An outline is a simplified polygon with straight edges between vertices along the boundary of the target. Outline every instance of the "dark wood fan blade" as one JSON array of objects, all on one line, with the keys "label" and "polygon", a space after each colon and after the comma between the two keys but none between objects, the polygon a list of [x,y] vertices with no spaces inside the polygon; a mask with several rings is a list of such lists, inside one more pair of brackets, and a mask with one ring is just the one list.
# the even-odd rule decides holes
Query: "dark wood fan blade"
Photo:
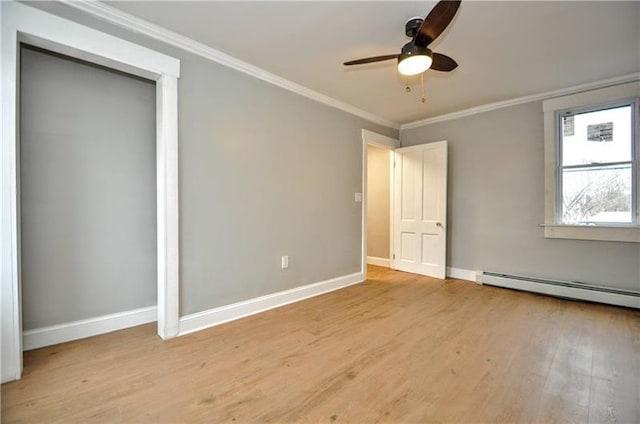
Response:
[{"label": "dark wood fan blade", "polygon": [[397,59],[398,55],[399,54],[394,54],[390,55],[386,55],[366,58],[355,60],[349,61],[344,63],[345,66],[364,64],[371,63],[388,60],[393,59]]},{"label": "dark wood fan blade", "polygon": [[434,70],[439,71],[449,72],[455,69],[458,65],[455,60],[445,55],[437,53],[433,53],[432,56],[433,62],[430,68]]},{"label": "dark wood fan blade", "polygon": [[430,12],[423,22],[415,37],[414,43],[419,46],[426,47],[438,37],[447,27],[454,17],[460,5],[461,1],[440,1]]}]

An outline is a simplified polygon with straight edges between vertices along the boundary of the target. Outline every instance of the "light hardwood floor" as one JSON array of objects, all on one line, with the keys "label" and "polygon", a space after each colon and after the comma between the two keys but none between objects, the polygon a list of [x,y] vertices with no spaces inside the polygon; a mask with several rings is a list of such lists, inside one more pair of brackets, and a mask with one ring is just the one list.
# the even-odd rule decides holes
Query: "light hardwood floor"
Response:
[{"label": "light hardwood floor", "polygon": [[640,311],[557,299],[454,280],[442,281],[370,266],[369,280],[365,283],[166,342],[159,340],[152,324],[25,353],[24,379],[2,386],[2,422],[100,422],[152,423],[176,422],[328,422],[363,423],[386,422],[515,422],[640,423]]}]

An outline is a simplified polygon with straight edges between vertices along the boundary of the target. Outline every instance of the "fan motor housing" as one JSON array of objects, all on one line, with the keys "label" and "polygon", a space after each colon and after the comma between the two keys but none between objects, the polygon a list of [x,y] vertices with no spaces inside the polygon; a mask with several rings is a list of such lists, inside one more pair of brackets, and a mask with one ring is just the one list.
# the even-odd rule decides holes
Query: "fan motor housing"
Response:
[{"label": "fan motor housing", "polygon": [[404,58],[411,56],[418,55],[424,55],[432,57],[432,52],[429,48],[421,46],[416,46],[412,41],[405,44],[402,48],[401,54],[399,57],[399,62]]},{"label": "fan motor housing", "polygon": [[421,17],[416,17],[409,19],[405,24],[405,32],[406,36],[410,38],[414,38],[421,26],[424,21],[425,20]]}]

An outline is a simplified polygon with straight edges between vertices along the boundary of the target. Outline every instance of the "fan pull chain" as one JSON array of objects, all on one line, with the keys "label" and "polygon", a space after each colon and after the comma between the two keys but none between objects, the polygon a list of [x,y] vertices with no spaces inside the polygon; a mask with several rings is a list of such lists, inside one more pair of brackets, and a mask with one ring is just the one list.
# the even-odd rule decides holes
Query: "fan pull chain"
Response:
[{"label": "fan pull chain", "polygon": [[421,76],[421,83],[422,95],[421,102],[424,103],[426,102],[424,87],[424,73],[422,73]]},{"label": "fan pull chain", "polygon": [[403,75],[401,75],[401,80],[402,78],[403,85],[405,85],[405,89],[406,93],[410,93],[411,91],[410,83],[409,78]]}]

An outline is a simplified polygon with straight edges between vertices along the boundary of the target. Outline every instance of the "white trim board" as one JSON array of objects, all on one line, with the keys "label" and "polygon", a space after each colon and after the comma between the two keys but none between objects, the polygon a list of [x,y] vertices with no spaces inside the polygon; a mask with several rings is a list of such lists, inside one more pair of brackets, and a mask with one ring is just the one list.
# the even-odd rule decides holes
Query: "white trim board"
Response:
[{"label": "white trim board", "polygon": [[548,284],[544,282],[527,281],[526,279],[516,278],[511,278],[511,276],[504,276],[488,275],[484,272],[482,275],[483,284],[500,287],[565,298],[575,299],[640,309],[640,297],[636,293],[628,292],[628,294],[623,290],[603,291],[597,290],[607,288],[584,285],[584,288],[578,286],[574,283],[563,283],[566,284],[572,284],[572,286],[557,284]]},{"label": "white trim board", "polygon": [[29,330],[23,332],[23,350],[26,351],[43,347],[99,335],[156,321],[157,317],[157,309],[155,306],[147,307],[73,322]]},{"label": "white trim board", "polygon": [[204,44],[127,13],[98,1],[92,0],[79,1],[75,0],[58,0],[63,3],[92,15],[102,20],[134,32],[142,34],[200,56],[292,92],[359,117],[371,122],[395,129],[401,128],[398,123],[388,120],[303,86],[236,58]]},{"label": "white trim board", "polygon": [[23,347],[21,301],[19,212],[19,144],[18,112],[19,46],[22,41],[44,48],[156,81],[156,147],[157,249],[158,334],[165,339],[177,336],[179,315],[178,302],[179,231],[178,206],[178,105],[177,80],[180,70],[180,60],[16,2],[1,2],[1,35],[2,177],[2,215],[0,237],[2,248],[2,276],[0,293],[2,322],[1,343],[1,382],[19,379],[22,371],[22,353]]},{"label": "white trim board", "polygon": [[393,150],[401,146],[400,145],[399,140],[365,129],[362,129],[362,139],[366,144],[380,148]]},{"label": "white trim board", "polygon": [[446,267],[446,276],[450,278],[466,280],[474,282],[477,282],[476,275],[478,274],[474,271],[463,269],[451,267]]},{"label": "white trim board", "polygon": [[372,265],[384,267],[390,267],[390,262],[389,258],[383,258],[379,257],[367,256],[366,259],[368,265]]},{"label": "white trim board", "polygon": [[530,95],[482,105],[450,113],[411,122],[400,125],[400,130],[411,129],[439,122],[457,119],[485,112],[532,102],[545,100],[561,96],[602,88],[626,83],[636,81],[640,79],[640,72],[617,77],[593,82],[556,90]]},{"label": "white trim board", "polygon": [[232,321],[282,306],[343,288],[352,285],[364,282],[364,276],[362,272],[355,273],[275,293],[196,313],[182,317],[180,321],[180,336]]}]

